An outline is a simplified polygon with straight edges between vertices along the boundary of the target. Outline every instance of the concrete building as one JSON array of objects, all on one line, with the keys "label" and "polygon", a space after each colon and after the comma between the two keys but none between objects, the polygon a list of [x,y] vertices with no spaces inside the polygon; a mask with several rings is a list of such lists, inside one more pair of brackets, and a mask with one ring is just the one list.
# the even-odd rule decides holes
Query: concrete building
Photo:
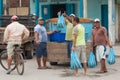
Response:
[{"label": "concrete building", "polygon": [[[17,4],[19,5],[14,7],[24,7],[22,4],[26,2],[27,2],[28,5],[26,6],[25,7],[28,7],[28,15],[31,14],[36,14],[38,18],[39,17],[44,17],[42,18],[47,19],[57,17],[57,13],[58,11],[62,11],[63,13],[65,10],[68,15],[72,13],[74,13],[76,16],[81,17],[93,19],[98,18],[101,20],[101,24],[106,27],[106,28],[108,32],[109,37],[112,44],[115,44],[115,42],[120,41],[120,23],[119,25],[120,21],[120,17],[119,19],[120,11],[120,0],[15,0],[13,1],[9,1],[11,2],[9,3],[14,2],[14,4]],[[3,11],[3,4],[2,4],[4,0],[0,0],[0,16],[4,15],[3,14],[2,9]],[[15,3],[15,1],[19,1],[17,2]],[[6,0],[8,1],[10,0]]]}]

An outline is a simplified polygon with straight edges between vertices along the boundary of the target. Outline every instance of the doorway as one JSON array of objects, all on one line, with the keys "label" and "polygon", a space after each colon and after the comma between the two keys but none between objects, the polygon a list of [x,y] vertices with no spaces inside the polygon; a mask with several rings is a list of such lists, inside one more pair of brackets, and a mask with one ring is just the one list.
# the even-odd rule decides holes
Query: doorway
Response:
[{"label": "doorway", "polygon": [[58,16],[57,14],[60,10],[62,14],[65,10],[66,12],[66,4],[53,4],[51,5],[50,6],[51,10],[50,8],[51,12],[51,18],[59,17]]},{"label": "doorway", "polygon": [[108,34],[108,5],[101,5],[101,22],[102,26],[106,27],[107,31]]}]

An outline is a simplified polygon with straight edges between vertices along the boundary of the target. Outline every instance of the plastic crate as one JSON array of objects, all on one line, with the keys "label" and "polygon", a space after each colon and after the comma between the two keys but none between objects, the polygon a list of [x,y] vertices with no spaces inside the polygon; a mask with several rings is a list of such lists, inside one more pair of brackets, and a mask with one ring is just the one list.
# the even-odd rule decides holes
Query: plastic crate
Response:
[{"label": "plastic crate", "polygon": [[54,33],[50,35],[49,38],[51,42],[65,42],[65,33]]}]

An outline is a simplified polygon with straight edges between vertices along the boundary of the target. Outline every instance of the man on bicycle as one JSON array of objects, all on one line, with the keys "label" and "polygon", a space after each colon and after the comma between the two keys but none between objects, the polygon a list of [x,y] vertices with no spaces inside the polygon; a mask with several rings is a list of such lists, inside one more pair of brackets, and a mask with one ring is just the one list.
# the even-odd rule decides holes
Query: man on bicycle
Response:
[{"label": "man on bicycle", "polygon": [[19,44],[17,45],[21,46],[21,43],[29,37],[29,30],[23,25],[18,22],[18,17],[15,15],[11,17],[11,22],[6,28],[4,33],[3,44],[7,43],[7,49],[8,59],[7,58],[8,65],[8,69],[7,74],[10,74],[12,70],[11,68],[12,56],[14,53],[13,51],[15,47],[14,46],[15,44]]}]

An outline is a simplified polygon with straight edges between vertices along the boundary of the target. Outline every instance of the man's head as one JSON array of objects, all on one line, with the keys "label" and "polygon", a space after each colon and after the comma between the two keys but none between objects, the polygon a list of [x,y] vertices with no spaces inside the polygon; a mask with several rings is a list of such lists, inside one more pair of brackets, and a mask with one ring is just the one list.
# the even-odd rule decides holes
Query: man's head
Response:
[{"label": "man's head", "polygon": [[78,17],[74,17],[72,24],[73,22],[73,26],[77,26],[75,25],[79,24],[79,18]]},{"label": "man's head", "polygon": [[101,27],[100,26],[100,19],[96,18],[94,21],[94,26],[97,28]]},{"label": "man's head", "polygon": [[75,14],[70,14],[69,16],[71,17],[75,17]]},{"label": "man's head", "polygon": [[44,19],[41,17],[39,19],[38,17],[38,22],[41,26],[42,25],[44,24]]},{"label": "man's head", "polygon": [[75,16],[75,14],[70,14],[69,16],[71,20],[72,22]]},{"label": "man's head", "polygon": [[14,15],[11,17],[11,21],[18,21],[19,17],[18,19],[18,16]]}]

